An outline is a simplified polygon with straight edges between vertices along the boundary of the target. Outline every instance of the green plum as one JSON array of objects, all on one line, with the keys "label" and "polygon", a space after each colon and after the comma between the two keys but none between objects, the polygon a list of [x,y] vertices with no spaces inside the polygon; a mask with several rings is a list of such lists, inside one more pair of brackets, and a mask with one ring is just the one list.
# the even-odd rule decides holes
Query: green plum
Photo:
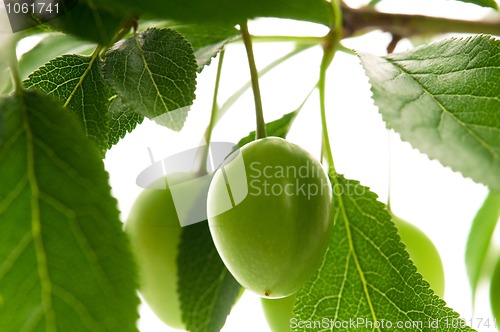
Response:
[{"label": "green plum", "polygon": [[297,145],[276,137],[268,137],[249,143],[233,154],[225,165],[216,172],[209,187],[207,207],[209,226],[216,247],[222,259],[229,270],[241,285],[263,297],[272,298],[286,297],[294,293],[306,283],[318,267],[328,246],[332,224],[330,216],[332,193],[331,184],[320,163],[306,151]]},{"label": "green plum", "polygon": [[179,299],[177,293],[177,256],[181,230],[171,193],[169,189],[145,189],[136,200],[131,210],[125,226],[125,231],[129,236],[131,244],[139,269],[140,293],[157,316],[168,326],[179,329],[185,329],[181,315]]},{"label": "green plum", "polygon": [[445,282],[443,265],[438,251],[430,239],[420,229],[413,225],[398,217],[393,215],[393,219],[398,229],[402,241],[405,245],[411,259],[417,268],[417,270],[430,285],[435,293],[442,298],[444,296]]},{"label": "green plum", "polygon": [[[176,173],[168,177],[168,186],[165,179],[160,180],[161,184],[153,186],[159,188],[163,186],[167,189],[145,189],[134,202],[125,225],[125,230],[129,237],[139,270],[140,286],[140,292],[146,302],[157,316],[170,327],[178,329],[185,329],[185,325],[182,320],[180,306],[180,302],[177,291],[178,275],[177,257],[179,252],[178,247],[180,241],[182,229],[170,187],[180,183],[184,184],[184,190],[190,191],[191,196],[195,197],[197,192],[200,192],[200,183],[190,183],[185,181],[196,179],[197,173]],[[186,192],[181,192],[179,197],[189,200]],[[235,302],[236,303],[243,294],[243,287]]]},{"label": "green plum", "polygon": [[261,298],[261,302],[266,319],[270,327],[273,332],[290,332],[290,321],[293,316],[293,309],[296,298],[295,294],[287,297],[277,299],[273,299]]}]

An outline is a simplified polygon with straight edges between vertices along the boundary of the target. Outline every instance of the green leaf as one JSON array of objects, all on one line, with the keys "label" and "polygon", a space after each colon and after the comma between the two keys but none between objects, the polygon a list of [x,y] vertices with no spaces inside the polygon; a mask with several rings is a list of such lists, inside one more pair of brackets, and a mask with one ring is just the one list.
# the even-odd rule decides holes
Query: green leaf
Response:
[{"label": "green leaf", "polygon": [[22,55],[19,61],[20,78],[24,80],[36,70],[51,60],[64,54],[73,53],[77,53],[81,50],[86,50],[90,48],[90,45],[70,35],[56,33],[52,33],[45,37],[30,50]]},{"label": "green leaf", "polygon": [[172,28],[184,36],[192,45],[197,62],[199,72],[206,66],[210,64],[212,58],[216,56],[224,47],[228,43],[240,36],[239,31],[232,26],[193,24],[192,25],[174,26]]},{"label": "green leaf", "polygon": [[360,58],[372,86],[374,100],[388,126],[398,132],[404,140],[430,157],[474,180],[487,185],[493,190],[500,190],[500,101],[499,97],[500,85],[500,46],[498,41],[488,36],[478,36],[465,39],[451,39],[425,46],[403,53],[380,57],[360,53]]},{"label": "green leaf", "polygon": [[110,194],[109,179],[99,155],[84,133],[72,114],[64,110],[56,100],[35,91],[26,91],[0,100],[0,112],[3,118],[0,134],[0,231],[0,331],[70,331],[74,332],[105,331],[136,331],[137,309],[139,302],[136,292],[136,274],[126,238],[122,230],[116,201]]},{"label": "green leaf", "polygon": [[124,103],[123,102],[120,97],[115,97],[111,103],[109,109],[110,121],[109,130],[109,134],[108,149],[111,149],[112,146],[116,144],[128,133],[132,132],[138,124],[141,124],[144,118],[143,116],[139,114],[132,111],[129,106]]},{"label": "green leaf", "polygon": [[182,317],[188,330],[192,332],[206,332],[219,331],[223,326],[240,291],[241,287],[224,265],[213,243],[207,221],[183,227],[177,262],[179,278],[178,288],[181,304]]},{"label": "green leaf", "polygon": [[[88,44],[72,36],[58,33],[50,33],[43,37],[44,38],[31,49],[22,55],[18,62],[20,78],[23,80],[27,79],[30,74],[46,63],[55,58],[67,53],[71,53],[88,52],[89,49],[95,49],[95,45]],[[0,83],[0,91],[13,91],[13,85],[10,81],[10,75],[8,72],[5,76],[9,82],[2,88]],[[0,62],[0,67],[3,65]]]},{"label": "green leaf", "polygon": [[0,94],[5,94],[12,91],[13,90],[13,86],[10,73],[10,69],[8,65],[8,61],[0,61]]},{"label": "green leaf", "polygon": [[498,9],[498,6],[495,0],[457,0],[460,1],[475,4],[484,7],[489,7],[494,9]]},{"label": "green leaf", "polygon": [[[477,5],[485,7],[490,7],[495,9],[499,9],[495,0],[456,0],[459,1],[476,4]],[[368,5],[368,6],[372,7],[382,1],[383,0],[371,0]]]},{"label": "green leaf", "polygon": [[109,45],[125,21],[123,14],[118,11],[108,11],[101,8],[97,8],[93,0],[89,0],[85,3],[80,1],[75,6],[73,0],[61,1],[61,5],[66,7],[65,14],[47,23],[53,28],[86,40],[92,41],[102,45]]},{"label": "green leaf", "polygon": [[472,223],[466,246],[465,260],[473,297],[475,294],[484,264],[485,260],[497,222],[500,217],[500,192],[489,192],[489,193],[480,209],[478,211]]},{"label": "green leaf", "polygon": [[102,75],[97,54],[90,57],[75,55],[65,55],[51,61],[29,76],[29,78],[24,83],[27,88],[34,88],[52,95],[62,101],[67,108],[74,112],[77,116],[88,137],[94,141],[100,151],[104,154],[108,146],[109,124],[109,117],[108,113],[109,99],[111,92]]},{"label": "green leaf", "polygon": [[[289,131],[293,122],[298,114],[299,109],[290,113],[286,114],[281,118],[272,122],[266,123],[266,130],[268,136],[275,136],[285,138]],[[253,130],[249,135],[241,139],[237,144],[238,147],[242,147],[246,144],[251,142],[255,140],[256,134]]]},{"label": "green leaf", "polygon": [[236,24],[244,20],[259,17],[272,17],[302,20],[330,25],[331,17],[331,4],[323,0],[255,0],[251,1],[241,0],[215,0],[211,1],[203,0],[192,0],[188,1],[170,0],[161,1],[153,0],[144,0],[139,2],[134,0],[101,0],[95,5],[102,6],[110,11],[143,13],[159,18],[192,23],[223,23]]},{"label": "green leaf", "polygon": [[[377,196],[358,182],[344,179],[341,175],[331,179],[334,191],[333,208],[334,227],[330,244],[319,270],[299,292],[294,308],[295,320],[290,321],[294,331],[312,331],[306,326],[308,322],[321,321],[328,316],[328,328],[324,327],[323,331],[355,331],[401,331],[405,330],[418,331],[473,331],[468,327],[461,327],[458,314],[446,307],[444,301],[437,297],[422,278],[411,261],[400,239],[395,226],[385,206],[377,200]],[[397,324],[408,324],[403,327]]]},{"label": "green leaf", "polygon": [[176,31],[169,29],[148,29],[148,30],[116,44],[107,52],[104,62],[103,69],[105,78],[123,100],[134,111],[174,130],[181,130],[187,116],[187,106],[191,105],[195,97],[196,77],[197,64],[191,45]]},{"label": "green leaf", "polygon": [[[10,57],[9,52],[12,52],[12,48],[15,47],[15,35],[7,33],[0,33],[0,94],[5,93],[11,92],[13,84],[12,79],[10,72]],[[0,28],[4,28],[3,27],[0,23]]]},{"label": "green leaf", "polygon": [[382,1],[383,0],[371,0],[368,4],[367,6],[372,7],[376,6],[376,5]]}]

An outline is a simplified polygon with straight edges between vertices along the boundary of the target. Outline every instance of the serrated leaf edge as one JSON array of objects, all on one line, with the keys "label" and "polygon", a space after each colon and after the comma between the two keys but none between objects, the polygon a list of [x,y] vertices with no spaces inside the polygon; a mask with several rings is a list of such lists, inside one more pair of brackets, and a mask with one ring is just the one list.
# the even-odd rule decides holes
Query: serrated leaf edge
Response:
[{"label": "serrated leaf edge", "polygon": [[[375,93],[373,85],[371,83],[371,78],[367,74],[365,69],[361,62],[360,64],[363,68],[363,71],[368,80],[370,84],[371,98],[379,113],[386,126],[399,136],[401,140],[405,142],[410,144],[410,146],[421,154],[427,157],[428,160],[437,162],[443,167],[461,175],[465,179],[467,179],[473,182],[488,186],[488,185],[482,182],[478,182],[471,177],[464,174],[459,170],[454,168],[453,166],[447,165],[442,164],[438,158],[431,157],[426,153],[417,147],[412,144],[411,141],[406,139],[404,135],[392,128],[390,124],[385,120],[384,116],[379,107],[375,99]],[[464,38],[459,38],[453,37],[448,40],[464,40],[476,38],[480,36],[486,36],[500,44],[500,40],[498,40],[492,36],[483,34],[484,35],[480,35]],[[375,56],[382,59],[386,60],[386,58],[374,55],[364,52],[354,50],[359,60],[363,54],[371,56]],[[423,45],[414,49],[414,50],[425,47],[430,45]],[[423,88],[421,89],[427,93],[427,91]],[[438,104],[440,107],[442,106]]]}]

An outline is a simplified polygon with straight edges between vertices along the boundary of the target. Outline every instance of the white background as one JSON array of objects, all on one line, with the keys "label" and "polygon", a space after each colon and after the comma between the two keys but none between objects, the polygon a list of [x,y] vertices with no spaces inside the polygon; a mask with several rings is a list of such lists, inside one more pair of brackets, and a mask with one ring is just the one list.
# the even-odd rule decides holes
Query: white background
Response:
[{"label": "white background", "polygon": [[[446,275],[446,302],[464,318],[491,318],[486,281],[478,295],[475,317],[472,312],[470,293],[464,262],[464,246],[471,221],[486,195],[487,190],[416,151],[409,144],[401,142],[396,134],[389,135],[371,98],[370,88],[357,58],[339,52],[329,72],[327,92],[328,120],[337,172],[358,180],[377,194],[382,202],[386,202],[389,178],[391,182],[391,205],[396,214],[421,228],[434,242],[442,257]],[[197,98],[182,132],[177,133],[147,121],[108,152],[105,162],[110,175],[114,194],[118,199],[124,221],[135,198],[141,190],[135,183],[136,176],[150,164],[149,147],[157,160],[199,144],[209,116],[217,61],[213,60],[213,66],[204,70],[198,77]],[[264,77],[261,84],[266,122],[272,121],[293,110],[299,105],[317,80],[321,53],[318,47],[300,55]],[[417,1],[385,0],[379,6],[379,10],[476,19],[485,16],[490,10],[455,1],[421,0]],[[213,140],[236,142],[254,128],[255,121],[252,95],[248,93],[231,109],[214,130]],[[320,129],[318,95],[314,94],[295,123],[288,139],[300,145],[319,157]],[[259,297],[246,292],[229,316],[223,331],[269,331],[261,310]],[[243,46],[235,43],[227,48],[219,101],[222,102],[250,78]],[[326,33],[324,27],[281,20],[260,20],[249,25],[254,35],[311,34],[320,36]],[[345,41],[345,46],[382,56],[390,39],[389,34],[374,32],[365,36]],[[261,68],[293,48],[288,44],[255,44],[257,66]],[[147,306],[142,305],[140,325],[141,332],[159,332],[172,331],[157,319]],[[401,51],[413,47],[409,41],[403,40],[395,51]],[[479,331],[496,331],[485,327],[474,325]],[[354,7],[362,5],[362,1],[348,1]],[[389,140],[392,152],[389,156]]]}]

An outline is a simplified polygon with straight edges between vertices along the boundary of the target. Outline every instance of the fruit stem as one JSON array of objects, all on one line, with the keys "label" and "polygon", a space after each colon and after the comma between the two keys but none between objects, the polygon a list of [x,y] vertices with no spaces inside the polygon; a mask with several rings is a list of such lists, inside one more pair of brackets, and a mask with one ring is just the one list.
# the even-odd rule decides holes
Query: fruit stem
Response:
[{"label": "fruit stem", "polygon": [[[220,119],[235,102],[240,98],[242,94],[252,86],[251,82],[249,82],[242,87],[231,96],[222,106],[218,107],[217,101],[223,62],[225,51],[222,50],[219,56],[218,71],[217,70],[214,92],[210,122],[205,131],[204,138],[205,143],[208,148],[200,152],[203,153],[198,169],[198,173],[202,175],[206,174],[206,166],[208,158],[208,150],[211,140],[212,132],[217,123]],[[298,45],[295,49],[274,61],[261,70],[258,74],[260,76],[264,75],[279,65],[292,57],[313,46],[314,45]],[[306,98],[299,107],[298,112],[303,106],[312,93],[316,89],[316,85],[308,94]]]},{"label": "fruit stem", "polygon": [[334,0],[332,4],[333,13],[334,11],[332,26],[328,34],[324,37],[323,50],[323,56],[320,67],[320,77],[318,82],[318,86],[320,98],[320,105],[322,129],[322,151],[327,161],[329,168],[329,175],[333,178],[336,174],[329,136],[326,117],[326,105],[325,101],[326,97],[326,77],[327,71],[334,58],[337,48],[341,39],[342,31],[342,13],[339,4]]},{"label": "fruit stem", "polygon": [[[298,45],[295,49],[274,61],[258,72],[260,78],[279,65],[283,63],[287,60],[300,53],[312,47],[312,45]],[[216,122],[229,110],[232,106],[251,86],[251,81],[244,85],[226,100],[218,110]]]},{"label": "fruit stem", "polygon": [[[305,46],[305,45],[312,46],[320,45],[322,41],[322,37],[310,36],[292,36],[270,35],[271,36],[264,35],[260,36],[255,34],[252,38],[253,42],[261,43],[265,43],[270,42],[274,43],[278,42],[283,43],[292,42],[296,44],[296,45],[300,45]],[[240,40],[235,40],[236,43]]]},{"label": "fruit stem", "polygon": [[334,176],[336,174],[329,136],[327,125],[326,116],[325,92],[326,78],[326,72],[329,65],[328,59],[326,58],[330,56],[325,53],[321,65],[320,74],[320,78],[318,83],[318,87],[320,96],[320,109],[321,113],[322,133],[322,153],[326,159],[329,167],[329,172],[330,176]]},{"label": "fruit stem", "polygon": [[211,113],[209,123],[205,131],[204,137],[205,143],[206,148],[202,151],[203,154],[200,163],[198,171],[199,175],[207,174],[207,162],[209,153],[210,145],[213,129],[218,118],[218,112],[219,110],[217,101],[219,90],[221,76],[225,50],[221,50],[219,54],[219,58],[213,97],[212,104]]},{"label": "fruit stem", "polygon": [[[387,184],[387,210],[392,218],[393,216],[391,205],[391,191],[392,183],[391,179],[392,167],[392,151],[391,134],[391,130],[387,128],[388,150],[387,149],[388,156],[387,175],[388,179]],[[390,43],[387,47],[387,53],[392,54],[398,42],[402,39],[394,34],[393,33],[393,37]]]},{"label": "fruit stem", "polygon": [[256,139],[263,138],[267,136],[265,123],[263,114],[263,110],[260,91],[258,73],[256,66],[253,52],[251,36],[248,30],[248,26],[246,20],[245,22],[240,23],[240,27],[242,36],[246,50],[250,71],[252,86],[253,93],[254,97],[256,117]]},{"label": "fruit stem", "polygon": [[131,28],[132,28],[134,33],[136,33],[138,29],[138,19],[135,17],[131,17],[125,21],[118,32],[117,33],[112,40],[111,45],[112,45],[119,41],[128,34]]}]

